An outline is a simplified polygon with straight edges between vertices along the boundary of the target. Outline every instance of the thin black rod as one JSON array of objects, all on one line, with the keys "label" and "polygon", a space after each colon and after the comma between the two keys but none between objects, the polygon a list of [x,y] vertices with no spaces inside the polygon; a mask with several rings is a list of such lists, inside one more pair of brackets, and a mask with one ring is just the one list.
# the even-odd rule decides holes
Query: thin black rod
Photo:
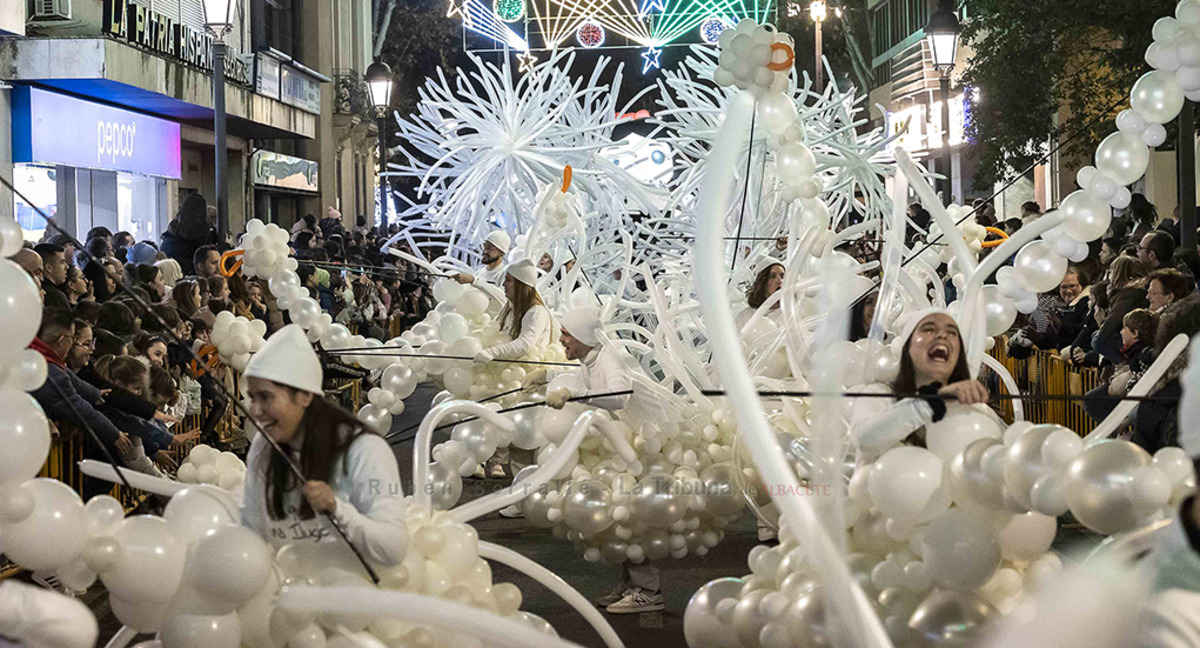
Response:
[{"label": "thin black rod", "polygon": [[736,263],[739,253],[743,223],[748,201],[748,193],[751,181],[750,176],[752,168],[754,139],[753,138],[756,123],[757,109],[752,115],[752,119],[750,127],[750,134],[748,142],[748,150],[744,189],[735,240],[734,252],[731,264],[731,273],[736,269]]},{"label": "thin black rod", "polygon": [[[591,394],[568,398],[566,402],[576,402],[608,397],[633,394],[633,389]],[[496,411],[497,415],[547,405],[543,402],[534,402],[524,403]],[[404,433],[420,427],[420,423],[396,432],[389,433],[384,438],[394,445],[405,441],[412,437],[401,438],[393,441],[392,439]],[[434,430],[440,430],[456,426],[460,424],[478,420],[478,416],[472,416],[461,420],[437,426]]]},{"label": "thin black rod", "polygon": [[[473,361],[474,358],[466,356],[440,355],[435,354],[429,355],[414,353],[392,352],[394,351],[380,352],[390,347],[365,347],[357,348],[330,350],[321,350],[319,354],[330,355],[359,355],[389,357],[409,357],[427,359],[438,359],[462,361]],[[540,361],[515,360],[495,358],[488,362],[499,362],[519,364],[528,364],[579,368],[577,363],[567,363]]]},{"label": "thin black rod", "polygon": [[349,263],[302,259],[297,259],[298,265],[308,265],[316,267],[329,269],[331,268],[355,270],[372,270],[382,272],[388,272],[400,275],[411,273],[444,278],[452,278],[454,274],[439,273],[422,270],[410,269],[401,269],[394,266],[385,266],[366,264]]},{"label": "thin black rod", "polygon": [[[798,398],[821,397],[864,398],[883,398],[898,400],[907,398],[957,400],[957,396],[953,394],[938,394],[859,392],[771,391],[758,391],[758,396],[766,398]],[[1161,396],[1097,396],[1050,394],[989,394],[989,400],[1056,401],[1104,402],[1132,401],[1137,402],[1177,402],[1179,397]],[[701,390],[701,394],[708,396],[726,396],[725,390]]]}]

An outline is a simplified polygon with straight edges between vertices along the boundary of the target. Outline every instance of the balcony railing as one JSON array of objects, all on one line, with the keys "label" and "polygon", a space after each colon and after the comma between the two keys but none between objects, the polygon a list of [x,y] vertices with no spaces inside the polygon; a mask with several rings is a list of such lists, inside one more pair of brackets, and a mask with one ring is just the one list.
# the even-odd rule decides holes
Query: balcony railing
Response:
[{"label": "balcony railing", "polygon": [[339,69],[334,72],[335,102],[335,114],[357,116],[365,120],[373,120],[375,116],[367,85],[362,75],[355,70]]}]

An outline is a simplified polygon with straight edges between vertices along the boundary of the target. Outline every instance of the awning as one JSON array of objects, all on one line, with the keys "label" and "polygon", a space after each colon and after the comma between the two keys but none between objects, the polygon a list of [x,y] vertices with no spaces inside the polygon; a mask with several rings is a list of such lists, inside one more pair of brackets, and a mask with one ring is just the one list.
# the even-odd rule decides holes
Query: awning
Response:
[{"label": "awning", "polygon": [[[205,128],[211,128],[214,115],[212,100],[212,77],[205,72],[108,38],[33,38],[0,40],[0,79],[26,82]],[[258,139],[314,138],[317,132],[318,116],[257,93],[246,87],[226,82],[227,129],[230,135]]]}]

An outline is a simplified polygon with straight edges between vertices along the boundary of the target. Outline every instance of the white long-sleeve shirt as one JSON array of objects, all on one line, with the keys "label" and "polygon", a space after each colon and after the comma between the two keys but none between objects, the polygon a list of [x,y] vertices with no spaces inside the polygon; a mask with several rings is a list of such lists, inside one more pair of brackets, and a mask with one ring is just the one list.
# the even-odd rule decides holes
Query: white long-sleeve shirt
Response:
[{"label": "white long-sleeve shirt", "polygon": [[[520,358],[536,346],[551,343],[555,337],[552,330],[553,323],[551,313],[543,304],[533,304],[521,319],[521,331],[517,338],[509,342],[494,346],[486,349],[494,358],[511,360]],[[510,314],[501,325],[506,330],[509,326]]]},{"label": "white long-sleeve shirt", "polygon": [[507,269],[507,265],[501,261],[495,268],[489,268],[485,265],[475,268],[473,272],[474,280],[472,284],[477,287],[481,287],[480,284],[483,283],[502,288]]},{"label": "white long-sleeve shirt", "polygon": [[[557,370],[547,372],[548,381],[565,374],[573,374],[579,376],[585,389],[581,390],[568,388],[574,398],[591,394],[633,390],[633,379],[629,368],[621,351],[608,347],[596,346],[582,359],[579,369]],[[607,396],[583,401],[586,405],[610,411],[614,411],[624,408],[630,400],[630,393],[618,396]]]},{"label": "white long-sleeve shirt", "polygon": [[[896,402],[881,398],[859,398],[854,401],[852,412],[851,436],[857,450],[859,463],[873,461],[889,449],[903,442],[909,435],[933,421],[933,409],[924,399],[908,398]],[[891,390],[889,386],[877,383],[862,388],[863,392],[878,393],[887,393]]]},{"label": "white long-sleeve shirt", "polygon": [[[400,563],[406,554],[408,537],[405,521],[405,503],[397,462],[391,448],[383,438],[373,433],[364,433],[354,440],[346,451],[346,456],[337,460],[330,483],[337,501],[334,519],[342,528],[355,548],[373,563],[388,566]],[[284,495],[285,518],[275,520],[269,516],[267,486],[267,467],[273,450],[261,434],[255,437],[246,461],[247,469],[241,513],[243,526],[256,531],[275,547],[296,543],[342,542],[323,514],[304,521],[300,516],[302,492],[298,486]]]},{"label": "white long-sleeve shirt", "polygon": [[[854,401],[851,428],[851,436],[857,450],[859,463],[873,461],[892,447],[902,444],[908,436],[933,422],[933,409],[925,399],[911,398],[894,401],[882,398],[859,398]],[[860,391],[872,393],[887,393],[892,390],[886,385],[877,383],[865,387]],[[948,416],[954,416],[961,406],[948,402]],[[994,415],[986,405],[971,405],[972,409]],[[931,443],[931,448],[938,447],[939,441],[935,438]],[[998,423],[998,429],[1004,429]]]}]

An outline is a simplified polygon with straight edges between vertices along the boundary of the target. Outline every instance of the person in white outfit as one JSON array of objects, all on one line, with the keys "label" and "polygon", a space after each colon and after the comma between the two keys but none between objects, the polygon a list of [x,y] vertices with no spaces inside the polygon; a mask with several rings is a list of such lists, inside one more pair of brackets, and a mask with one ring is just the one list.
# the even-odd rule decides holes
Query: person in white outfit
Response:
[{"label": "person in white outfit", "polygon": [[[498,317],[502,329],[511,335],[511,341],[483,349],[473,357],[476,364],[485,364],[497,359],[508,360],[520,359],[537,346],[554,342],[557,336],[553,330],[551,313],[544,303],[536,288],[538,273],[537,267],[527,258],[508,266],[503,284],[506,302]],[[517,465],[531,463],[532,455],[527,451],[510,449],[506,446],[498,449],[489,462],[488,474],[495,479],[505,477],[504,465],[509,464],[515,475]],[[509,509],[501,512],[506,517],[514,517]]]},{"label": "person in white outfit", "polygon": [[485,364],[496,359],[514,360],[522,357],[535,347],[553,342],[552,317],[536,288],[538,273],[536,266],[529,259],[522,259],[507,268],[503,286],[507,302],[501,311],[499,317],[501,328],[509,333],[511,341],[484,349],[474,356],[474,363]]},{"label": "person in white outfit", "polygon": [[[583,388],[555,387],[547,392],[545,404],[560,410],[569,399],[594,394],[634,391],[634,382],[627,356],[615,346],[601,344],[602,328],[599,308],[585,307],[571,310],[561,318],[561,341],[569,360],[577,360],[581,362],[579,369],[542,371],[533,372],[526,379],[526,386],[532,386],[568,373],[577,375]],[[596,599],[596,604],[614,614],[626,614],[663,610],[664,602],[660,589],[660,572],[648,562],[636,563],[627,560],[622,565],[622,581],[617,587]],[[586,400],[586,404],[605,411],[607,416],[625,408],[630,401],[632,394],[615,394]],[[611,425],[610,419],[598,421],[598,425]]]},{"label": "person in white outfit", "polygon": [[301,544],[301,550],[330,551],[346,550],[330,543],[343,543],[324,515],[335,520],[358,551],[372,564],[384,567],[401,563],[407,550],[404,497],[396,458],[384,438],[365,429],[353,415],[322,397],[322,366],[303,329],[291,324],[274,333],[245,368],[251,415],[266,435],[284,448],[307,481],[301,482],[261,433],[253,439],[248,457],[241,514],[243,525],[257,532],[274,546]]},{"label": "person in white outfit", "polygon": [[485,282],[494,286],[500,286],[506,274],[505,258],[511,246],[510,236],[504,230],[495,230],[487,235],[481,248],[481,259],[483,264],[475,269],[473,274],[467,273],[457,273],[453,278],[460,283],[465,284],[478,285],[478,282]]},{"label": "person in white outfit", "polygon": [[19,646],[34,648],[48,647],[61,648],[91,648],[96,645],[99,630],[96,618],[84,603],[73,597],[10,579],[0,583],[0,647]]},{"label": "person in white outfit", "polygon": [[[761,306],[782,287],[785,274],[785,267],[780,261],[772,257],[763,255],[757,262],[755,280],[746,293],[748,306],[739,312],[735,317],[735,324],[739,331],[746,325]],[[779,315],[779,302],[776,302],[765,316],[773,319]]]},{"label": "person in white outfit", "polygon": [[931,308],[919,312],[911,317],[893,342],[893,349],[900,357],[899,373],[891,388],[894,393],[921,395],[889,403],[883,399],[862,398],[855,403],[855,414],[852,426],[852,439],[856,447],[860,463],[872,461],[892,447],[902,444],[924,445],[924,427],[943,418],[946,412],[946,402],[938,395],[952,395],[962,406],[987,403],[988,392],[982,383],[970,377],[961,336],[955,319],[944,309]]}]

